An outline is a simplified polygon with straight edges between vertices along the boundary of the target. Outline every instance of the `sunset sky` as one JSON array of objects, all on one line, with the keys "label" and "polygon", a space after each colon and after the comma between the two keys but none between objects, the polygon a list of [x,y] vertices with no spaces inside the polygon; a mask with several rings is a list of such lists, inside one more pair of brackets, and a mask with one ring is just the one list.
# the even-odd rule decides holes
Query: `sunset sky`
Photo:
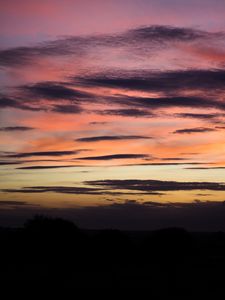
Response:
[{"label": "sunset sky", "polygon": [[225,0],[32,0],[0,0],[0,186],[0,224],[14,225],[35,214],[49,214],[70,218],[85,227],[94,228],[116,227],[127,229],[149,229],[165,226],[184,226],[196,230],[218,230],[225,229],[225,172]]}]

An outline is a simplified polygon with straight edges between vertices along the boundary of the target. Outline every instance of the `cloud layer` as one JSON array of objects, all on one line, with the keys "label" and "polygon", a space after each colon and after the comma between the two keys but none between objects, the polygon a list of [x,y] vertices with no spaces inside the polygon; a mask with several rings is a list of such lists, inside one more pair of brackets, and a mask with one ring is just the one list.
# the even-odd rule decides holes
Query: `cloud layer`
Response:
[{"label": "cloud layer", "polygon": [[[84,210],[73,210],[77,216],[86,220],[86,225],[98,223],[92,218],[88,224],[87,216],[94,214],[101,217],[105,224],[116,224],[113,220],[118,213],[118,226],[122,227],[123,217],[127,220],[124,226],[128,228],[136,217],[141,221],[142,214],[144,223],[154,227],[162,216],[166,224],[173,224],[168,221],[171,216],[175,223],[183,224],[179,212],[184,217],[186,224],[191,224],[187,218],[196,212],[211,216],[210,209],[215,209],[215,216],[219,216],[223,206],[225,157],[224,146],[225,111],[225,31],[206,26],[194,27],[146,24],[146,26],[138,27],[128,27],[94,34],[90,33],[84,35],[80,32],[49,39],[40,37],[40,42],[28,43],[14,43],[21,46],[11,47],[1,47],[0,52],[0,76],[1,82],[0,105],[1,114],[0,127],[0,177],[0,200],[3,209],[13,206],[24,210],[32,208],[27,205],[34,202],[39,204],[42,198],[46,206],[59,209],[61,214],[71,214],[58,207],[72,207],[72,200],[76,198],[76,204]],[[211,190],[205,198],[206,202],[193,202],[196,193]],[[22,194],[26,199],[14,203]],[[171,16],[176,25],[176,17]],[[208,201],[216,201],[214,205]],[[11,203],[6,202],[13,198]]]}]

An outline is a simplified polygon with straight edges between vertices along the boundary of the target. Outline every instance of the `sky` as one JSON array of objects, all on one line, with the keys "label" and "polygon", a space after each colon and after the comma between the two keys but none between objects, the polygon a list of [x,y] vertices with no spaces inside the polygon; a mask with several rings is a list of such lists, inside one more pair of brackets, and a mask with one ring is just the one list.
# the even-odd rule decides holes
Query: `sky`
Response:
[{"label": "sky", "polygon": [[148,229],[170,226],[181,226],[193,230],[225,230],[225,93],[225,2],[221,0],[81,0],[19,0],[0,0],[0,225],[15,226],[36,214],[47,214],[71,219],[81,226],[89,228]]}]

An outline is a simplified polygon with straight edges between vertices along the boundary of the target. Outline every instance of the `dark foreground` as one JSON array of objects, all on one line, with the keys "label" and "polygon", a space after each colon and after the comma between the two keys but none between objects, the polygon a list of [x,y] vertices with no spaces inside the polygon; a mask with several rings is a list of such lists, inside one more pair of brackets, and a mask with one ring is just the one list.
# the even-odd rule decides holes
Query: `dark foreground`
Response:
[{"label": "dark foreground", "polygon": [[75,291],[79,289],[109,289],[114,290],[123,288],[130,289],[148,289],[148,295],[159,296],[173,296],[182,299],[190,299],[194,296],[211,295],[215,300],[225,296],[225,234],[221,232],[215,233],[190,233],[182,229],[174,228],[160,230],[152,232],[122,232],[114,230],[91,231],[78,229],[74,224],[60,219],[50,219],[42,217],[36,217],[26,223],[23,229],[0,229],[0,258],[1,262],[0,277],[1,287],[18,288],[29,286],[36,290],[44,288],[59,290]]}]

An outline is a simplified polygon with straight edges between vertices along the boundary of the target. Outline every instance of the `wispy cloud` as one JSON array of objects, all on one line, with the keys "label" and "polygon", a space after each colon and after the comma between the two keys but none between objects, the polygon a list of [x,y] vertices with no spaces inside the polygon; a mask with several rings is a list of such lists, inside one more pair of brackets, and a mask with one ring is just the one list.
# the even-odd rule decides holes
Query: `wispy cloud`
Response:
[{"label": "wispy cloud", "polygon": [[65,150],[67,151],[47,151],[29,152],[17,153],[5,155],[4,157],[9,158],[23,158],[35,156],[54,156],[58,157],[68,155],[72,155],[80,153],[82,150],[69,151]]},{"label": "wispy cloud", "polygon": [[[3,192],[10,193],[23,193],[27,194],[38,193],[48,193],[50,192],[62,194],[69,194],[88,195],[109,195],[113,196],[122,195],[139,195],[140,193],[130,192],[126,192],[114,191],[110,190],[108,191],[104,188],[99,187],[99,188],[80,187],[70,186],[35,186],[31,187],[25,187],[18,189],[4,189],[0,190]],[[162,193],[156,192],[152,191],[154,192],[148,192],[145,194],[152,195],[162,195]],[[141,195],[143,195],[146,193],[141,193]]]},{"label": "wispy cloud", "polygon": [[198,127],[196,128],[191,128],[179,129],[173,132],[175,134],[188,134],[197,133],[212,132],[217,130],[214,128]]},{"label": "wispy cloud", "polygon": [[76,139],[76,141],[81,142],[93,142],[106,141],[110,141],[127,140],[133,140],[146,139],[150,139],[151,137],[136,135],[115,135],[113,136],[101,136],[85,137]]},{"label": "wispy cloud", "polygon": [[8,132],[12,131],[10,132],[19,131],[28,131],[36,129],[32,127],[22,126],[10,126],[8,127],[2,127],[1,126],[0,131],[4,131]]},{"label": "wispy cloud", "polygon": [[52,169],[67,168],[74,167],[78,167],[75,165],[58,165],[54,166],[54,165],[43,166],[39,165],[41,166],[29,166],[19,167],[15,169],[26,170],[39,170]]},{"label": "wispy cloud", "polygon": [[48,42],[44,42],[31,46],[5,49],[0,51],[0,64],[3,66],[13,66],[15,67],[29,63],[36,60],[41,57],[46,57],[73,56],[81,57],[88,54],[90,52],[95,52],[97,48],[110,48],[119,47],[124,49],[128,52],[132,47],[134,52],[135,51],[143,55],[147,50],[164,48],[165,47],[172,43],[178,42],[187,43],[199,40],[211,40],[219,36],[223,36],[223,33],[210,33],[190,28],[183,28],[168,26],[148,26],[139,28],[112,35],[93,35],[84,37],[78,36],[71,36]]},{"label": "wispy cloud", "polygon": [[[115,116],[128,117],[154,117],[154,114],[146,109],[141,109],[130,108],[126,109],[112,109],[102,110],[94,111],[97,113],[101,115]],[[125,106],[126,104],[124,102]],[[121,103],[122,104],[123,106],[123,103]],[[131,106],[132,108],[132,103]]]},{"label": "wispy cloud", "polygon": [[82,157],[76,158],[79,160],[107,160],[124,159],[132,159],[145,158],[149,158],[149,155],[145,154],[113,154],[109,155],[95,156]]},{"label": "wispy cloud", "polygon": [[204,120],[208,121],[206,120],[216,119],[221,117],[225,117],[225,114],[217,113],[210,113],[212,114],[208,113],[178,113],[180,114],[175,114],[176,117],[183,118],[187,118],[200,119]]},{"label": "wispy cloud", "polygon": [[14,207],[14,208],[19,206],[23,207],[30,206],[28,207],[32,206],[30,207],[34,206],[32,207],[38,207],[38,205],[34,205],[24,201],[14,200],[0,200],[0,207]]},{"label": "wispy cloud", "polygon": [[161,71],[153,72],[155,71],[124,72],[120,72],[122,71],[106,74],[108,73],[100,73],[95,75],[91,75],[86,77],[80,78],[80,81],[83,85],[99,87],[110,87],[149,92],[168,92],[182,90],[198,90],[225,89],[225,82],[224,84],[225,77],[225,71],[222,69],[217,69],[205,70],[194,69],[190,70]]},{"label": "wispy cloud", "polygon": [[71,100],[75,101],[79,99],[83,99],[87,98],[92,97],[92,95],[86,92],[78,90],[74,88],[70,88],[66,86],[66,83],[54,82],[46,81],[48,82],[39,82],[32,85],[25,85],[20,87],[20,91],[21,90],[26,94],[36,98],[40,98],[42,99],[44,98],[56,100],[63,100],[61,99]]},{"label": "wispy cloud", "polygon": [[116,189],[121,190],[119,189],[142,191],[177,191],[181,190],[185,191],[198,190],[208,190],[221,191],[225,191],[225,183],[209,182],[186,182],[172,181],[150,180],[141,180],[135,179],[133,180],[107,180],[87,181],[86,183],[93,186],[102,187],[110,189]]}]

